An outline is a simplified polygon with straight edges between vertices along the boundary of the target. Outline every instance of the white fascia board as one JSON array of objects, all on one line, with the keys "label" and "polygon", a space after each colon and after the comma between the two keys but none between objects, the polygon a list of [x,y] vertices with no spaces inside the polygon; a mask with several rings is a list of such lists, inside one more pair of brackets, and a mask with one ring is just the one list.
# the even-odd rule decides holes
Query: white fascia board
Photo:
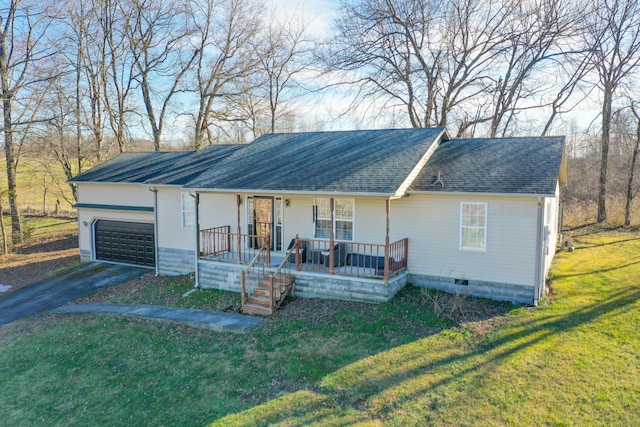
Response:
[{"label": "white fascia board", "polygon": [[221,193],[242,194],[265,195],[310,196],[339,197],[381,197],[388,198],[393,196],[393,193],[352,192],[339,192],[317,191],[298,191],[276,190],[254,189],[230,189],[208,188],[199,188],[181,187],[185,191],[194,191],[200,193]]},{"label": "white fascia board", "polygon": [[484,196],[507,197],[555,197],[555,194],[527,193],[503,193],[481,192],[458,192],[436,191],[408,191],[407,194],[410,195],[436,195],[459,196]]},{"label": "white fascia board", "polygon": [[449,136],[445,128],[435,139],[427,150],[419,160],[412,170],[395,192],[392,197],[396,198],[401,197],[407,193],[407,190],[417,177],[420,172],[424,167],[430,158],[439,146],[441,140],[449,140]]}]

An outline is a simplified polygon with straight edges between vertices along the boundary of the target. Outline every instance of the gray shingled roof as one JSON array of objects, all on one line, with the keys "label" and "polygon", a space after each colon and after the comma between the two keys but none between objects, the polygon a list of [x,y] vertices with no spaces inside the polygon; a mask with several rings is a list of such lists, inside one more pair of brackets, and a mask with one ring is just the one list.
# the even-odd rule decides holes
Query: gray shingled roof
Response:
[{"label": "gray shingled roof", "polygon": [[242,148],[246,147],[246,145],[238,144],[231,144],[227,145],[211,145],[204,148],[187,156],[178,159],[165,169],[164,172],[146,181],[147,184],[166,185],[183,185],[192,180],[216,165],[230,155]]},{"label": "gray shingled roof", "polygon": [[123,153],[87,171],[76,176],[68,181],[75,183],[82,182],[105,183],[135,183],[175,185],[181,185],[202,173],[229,155],[243,146],[239,145],[213,145],[196,152],[192,151],[186,152],[129,152]]},{"label": "gray shingled roof", "polygon": [[406,178],[433,142],[445,134],[444,128],[402,129],[318,132],[264,135],[184,186],[199,189],[305,192],[361,193],[393,194]]},{"label": "gray shingled roof", "polygon": [[[409,188],[409,192],[469,192],[517,194],[554,194],[559,176],[564,149],[564,137],[524,137],[522,138],[498,138],[458,139],[442,142],[416,179]],[[439,175],[442,183],[435,183]]]}]

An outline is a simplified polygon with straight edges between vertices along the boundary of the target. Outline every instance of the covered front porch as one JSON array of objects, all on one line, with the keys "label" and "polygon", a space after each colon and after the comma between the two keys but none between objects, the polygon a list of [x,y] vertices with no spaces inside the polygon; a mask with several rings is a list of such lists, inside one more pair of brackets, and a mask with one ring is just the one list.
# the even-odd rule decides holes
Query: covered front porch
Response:
[{"label": "covered front porch", "polygon": [[390,278],[407,269],[408,243],[407,238],[388,244],[380,244],[313,239],[297,237],[290,242],[287,252],[270,250],[270,235],[264,236],[230,232],[232,226],[223,226],[199,231],[199,259],[204,260],[244,265],[248,265],[258,257],[266,267],[273,268],[283,264],[288,264],[290,269],[332,275],[343,275],[376,279],[381,279],[386,283]]},{"label": "covered front porch", "polygon": [[[302,226],[294,231],[301,231],[289,239],[282,231],[284,215],[275,208],[265,217],[274,223],[265,227],[264,222],[251,203],[237,194],[236,201],[236,223],[198,229],[198,286],[243,291],[243,275],[247,279],[256,268],[263,269],[262,275],[291,276],[296,281],[292,291],[295,296],[333,298],[372,302],[389,301],[406,282],[408,253],[408,237],[391,242],[389,235],[389,220],[390,200],[386,201],[386,223],[378,224],[386,230],[384,243],[336,239],[332,226],[328,232],[328,238],[312,238]],[[292,220],[285,224],[290,237],[293,230]],[[250,294],[253,284],[245,280],[246,291]],[[334,201],[331,197],[329,211],[333,214]],[[282,206],[289,206],[289,199],[282,201]],[[332,214],[328,221],[333,224],[334,219]],[[280,215],[278,224],[274,220]]]}]

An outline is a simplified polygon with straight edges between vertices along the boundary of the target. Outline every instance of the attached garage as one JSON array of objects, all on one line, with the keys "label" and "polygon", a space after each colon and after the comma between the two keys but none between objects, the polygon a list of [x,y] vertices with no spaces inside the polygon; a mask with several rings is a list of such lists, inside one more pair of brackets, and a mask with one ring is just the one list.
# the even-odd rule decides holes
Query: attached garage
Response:
[{"label": "attached garage", "polygon": [[154,267],[156,261],[155,250],[154,227],[153,223],[132,222],[105,220],[97,220],[94,225],[95,259],[99,260],[117,262],[131,264],[148,267]]}]

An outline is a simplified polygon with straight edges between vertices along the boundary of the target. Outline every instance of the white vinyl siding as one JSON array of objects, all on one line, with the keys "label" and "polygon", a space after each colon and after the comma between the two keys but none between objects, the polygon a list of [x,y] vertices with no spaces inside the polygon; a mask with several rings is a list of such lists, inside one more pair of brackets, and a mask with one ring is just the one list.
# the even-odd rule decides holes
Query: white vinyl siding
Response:
[{"label": "white vinyl siding", "polygon": [[78,203],[89,204],[114,205],[123,206],[131,206],[154,207],[154,193],[145,186],[137,184],[88,184],[78,183]]},{"label": "white vinyl siding", "polygon": [[467,202],[460,203],[460,250],[479,251],[486,252],[487,224],[487,203]]},{"label": "white vinyl siding", "polygon": [[189,229],[195,229],[196,214],[195,209],[196,204],[195,197],[191,196],[191,194],[182,192],[181,195],[181,210],[182,228]]},{"label": "white vinyl siding", "polygon": [[[237,232],[238,219],[237,194],[219,193],[203,193],[200,193],[199,211],[198,213],[200,224],[200,230],[224,226],[230,226],[232,234]],[[240,207],[240,219],[242,226],[241,231],[245,234],[244,224],[246,224],[245,213],[245,194],[240,197],[243,204]]]},{"label": "white vinyl siding", "polygon": [[[159,248],[166,248],[195,251],[195,229],[187,229],[183,228],[182,207],[181,208],[183,193],[179,187],[158,187],[158,211],[157,215],[158,225],[158,235],[157,244]],[[194,214],[194,228],[195,226],[195,212]]]},{"label": "white vinyl siding", "polygon": [[460,251],[459,243],[460,229],[460,202],[477,202],[477,197],[460,195],[419,195],[413,194],[409,197],[391,201],[391,213],[390,240],[395,241],[405,237],[409,237],[409,272],[413,273],[445,278],[474,280],[528,286],[534,286],[535,274],[537,214],[537,197],[532,197],[483,196],[487,204],[487,219],[486,252],[470,251]]}]

